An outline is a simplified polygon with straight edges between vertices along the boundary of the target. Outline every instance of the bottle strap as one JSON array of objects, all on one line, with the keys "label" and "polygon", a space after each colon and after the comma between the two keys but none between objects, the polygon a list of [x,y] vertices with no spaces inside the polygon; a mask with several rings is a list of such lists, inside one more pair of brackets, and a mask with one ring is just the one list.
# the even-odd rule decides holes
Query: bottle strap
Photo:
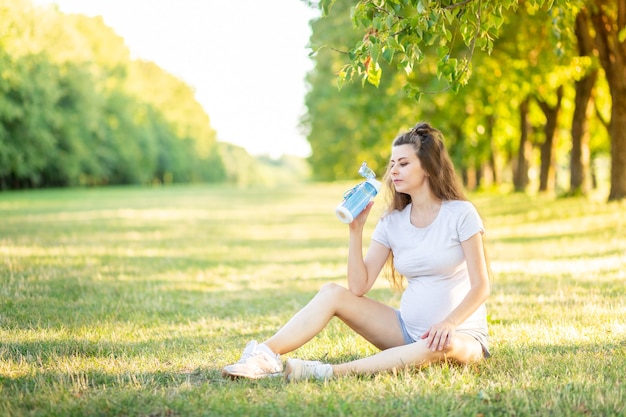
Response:
[{"label": "bottle strap", "polygon": [[344,199],[348,199],[357,189],[361,184],[357,184],[357,185],[350,189],[345,192],[343,196]]}]

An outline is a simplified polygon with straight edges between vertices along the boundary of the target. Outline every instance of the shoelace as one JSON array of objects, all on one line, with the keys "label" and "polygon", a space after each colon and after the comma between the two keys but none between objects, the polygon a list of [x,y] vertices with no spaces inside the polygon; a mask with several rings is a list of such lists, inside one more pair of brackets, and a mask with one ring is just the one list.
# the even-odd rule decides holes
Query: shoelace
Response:
[{"label": "shoelace", "polygon": [[320,373],[321,369],[317,368],[323,364],[320,362],[306,362],[303,364],[305,369],[305,373],[309,374],[312,376],[317,377],[321,376]]}]

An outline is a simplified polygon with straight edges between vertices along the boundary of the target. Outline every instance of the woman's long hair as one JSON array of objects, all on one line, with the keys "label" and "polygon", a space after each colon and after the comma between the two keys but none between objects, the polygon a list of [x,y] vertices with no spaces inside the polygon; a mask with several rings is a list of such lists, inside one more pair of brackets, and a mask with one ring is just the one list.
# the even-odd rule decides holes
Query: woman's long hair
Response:
[{"label": "woman's long hair", "polygon": [[[408,131],[397,136],[392,143],[393,147],[407,144],[412,146],[416,155],[420,161],[422,167],[428,175],[430,188],[436,198],[444,201],[449,200],[467,200],[461,183],[455,171],[454,166],[443,141],[443,134],[437,129],[425,122],[420,122]],[[388,193],[388,202],[386,213],[406,208],[411,202],[410,195],[396,191],[390,175],[391,167],[389,163],[384,178]],[[387,264],[389,270],[388,279],[392,287],[399,290],[403,288],[403,277],[393,268],[393,255],[390,255]]]}]

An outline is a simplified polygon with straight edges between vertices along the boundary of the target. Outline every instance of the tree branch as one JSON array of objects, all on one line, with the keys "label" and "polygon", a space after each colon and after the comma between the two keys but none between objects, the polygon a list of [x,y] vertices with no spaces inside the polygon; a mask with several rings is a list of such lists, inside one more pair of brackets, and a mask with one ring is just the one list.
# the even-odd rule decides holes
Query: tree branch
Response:
[{"label": "tree branch", "polygon": [[470,3],[476,0],[463,0],[462,2],[456,3],[443,7],[441,8],[447,10],[452,10],[465,6]]}]

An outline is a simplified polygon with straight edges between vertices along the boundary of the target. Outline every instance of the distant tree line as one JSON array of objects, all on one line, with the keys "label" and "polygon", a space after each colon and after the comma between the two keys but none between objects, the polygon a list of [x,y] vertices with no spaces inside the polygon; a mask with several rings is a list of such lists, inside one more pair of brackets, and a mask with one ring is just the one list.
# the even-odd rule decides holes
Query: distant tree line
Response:
[{"label": "distant tree line", "polygon": [[217,149],[216,134],[210,125],[209,118],[194,97],[194,91],[182,81],[150,62],[130,59],[130,54],[122,39],[99,18],[64,14],[53,8],[35,7],[28,0],[0,0],[0,189],[14,189],[31,187],[202,181],[216,182],[225,180],[225,170]]}]

